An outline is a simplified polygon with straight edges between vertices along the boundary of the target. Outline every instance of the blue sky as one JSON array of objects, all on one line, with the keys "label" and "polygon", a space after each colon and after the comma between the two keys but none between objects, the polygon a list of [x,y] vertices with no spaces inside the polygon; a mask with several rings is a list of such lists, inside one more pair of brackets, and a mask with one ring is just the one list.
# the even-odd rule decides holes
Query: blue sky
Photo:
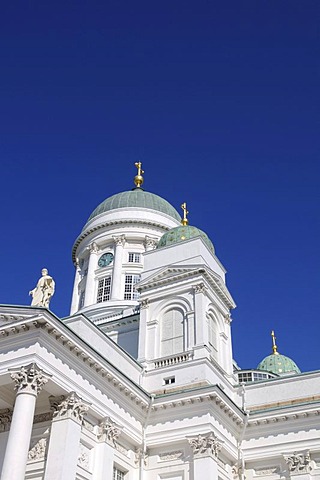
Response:
[{"label": "blue sky", "polygon": [[204,230],[214,243],[217,255],[228,271],[227,284],[237,304],[232,323],[234,357],[243,368],[254,368],[271,350],[270,329],[276,330],[279,351],[293,358],[303,371],[319,369],[320,298],[319,151],[319,1],[164,1],[160,2],[104,1],[24,2],[17,0],[2,5],[0,24],[0,103],[1,215],[2,219],[0,303],[29,304],[28,292],[36,283],[42,267],[47,267],[58,285],[50,307],[60,317],[69,313],[74,270],[71,260],[72,245],[91,212],[105,197],[133,187],[134,162],[141,159],[145,173],[145,189],[164,197],[178,209],[184,200],[188,204],[190,223]]}]

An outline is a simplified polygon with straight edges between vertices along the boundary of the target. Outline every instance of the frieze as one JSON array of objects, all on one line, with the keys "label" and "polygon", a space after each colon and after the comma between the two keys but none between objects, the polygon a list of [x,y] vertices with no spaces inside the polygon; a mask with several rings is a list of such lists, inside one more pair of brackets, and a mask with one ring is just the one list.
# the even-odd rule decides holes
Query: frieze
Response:
[{"label": "frieze", "polygon": [[52,412],[45,412],[47,413],[38,414],[34,416],[34,423],[41,423],[45,422],[50,421],[52,420],[53,414]]},{"label": "frieze", "polygon": [[177,460],[181,458],[183,454],[183,451],[179,450],[176,451],[160,453],[159,456],[159,461],[170,461]]},{"label": "frieze", "polygon": [[9,430],[12,419],[13,410],[12,410],[8,408],[4,409],[1,409],[0,412],[0,432],[8,431]]},{"label": "frieze", "polygon": [[275,467],[266,468],[256,469],[255,468],[255,472],[254,470],[256,476],[266,476],[270,475],[277,474],[281,471],[280,470],[279,468],[275,466]]},{"label": "frieze", "polygon": [[306,451],[302,452],[294,452],[293,454],[285,455],[283,456],[286,463],[289,471],[291,475],[295,475],[303,473],[309,473],[311,469],[311,460],[309,451]]},{"label": "frieze", "polygon": [[115,442],[115,447],[117,451],[128,457],[129,457],[129,450],[126,448],[121,444],[117,442]]},{"label": "frieze", "polygon": [[80,447],[80,452],[78,458],[78,465],[88,471],[90,471],[90,449],[81,444]]}]

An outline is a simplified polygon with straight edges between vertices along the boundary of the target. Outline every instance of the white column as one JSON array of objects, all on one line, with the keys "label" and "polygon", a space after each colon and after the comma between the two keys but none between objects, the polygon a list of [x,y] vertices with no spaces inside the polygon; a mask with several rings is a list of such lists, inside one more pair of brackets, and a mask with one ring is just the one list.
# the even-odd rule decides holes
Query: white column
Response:
[{"label": "white column", "polygon": [[72,296],[71,309],[70,313],[71,315],[78,311],[79,307],[79,283],[81,279],[80,274],[81,269],[80,268],[78,258],[76,261],[76,267],[74,283],[73,292]]},{"label": "white column", "polygon": [[198,284],[194,286],[194,304],[195,320],[194,324],[195,332],[195,345],[204,345],[208,340],[208,329],[205,312],[205,295],[204,295],[206,288],[203,282]]},{"label": "white column", "polygon": [[121,433],[122,427],[116,425],[108,416],[99,425],[97,434],[98,442],[95,447],[94,468],[92,480],[101,480],[102,478],[109,479],[113,479],[114,449],[116,440]]},{"label": "white column", "polygon": [[149,317],[149,298],[140,299],[140,316],[139,329],[138,352],[138,361],[141,363],[145,362],[147,358],[147,324]]},{"label": "white column", "polygon": [[[54,411],[51,429],[44,480],[74,480],[76,476],[77,465],[78,461],[81,431],[81,427],[84,414],[88,411],[89,407],[75,392],[71,392],[67,397],[50,398]],[[59,404],[61,398],[63,399]]]},{"label": "white column", "polygon": [[122,235],[117,237],[113,237],[116,246],[115,249],[115,253],[113,271],[112,283],[111,296],[111,300],[121,300],[121,284],[122,272],[123,254],[123,250],[125,243],[125,237],[126,236]]},{"label": "white column", "polygon": [[91,305],[97,302],[94,297],[95,293],[95,277],[94,273],[98,266],[98,245],[94,242],[88,246],[89,254],[88,270],[87,274],[85,294],[84,303],[84,307]]},{"label": "white column", "polygon": [[34,363],[11,373],[11,378],[15,381],[17,392],[5,455],[1,475],[1,480],[24,480],[33,422],[37,395],[48,380],[50,376],[46,374]]},{"label": "white column", "polygon": [[216,436],[212,433],[199,436],[193,438],[189,438],[189,443],[193,452],[193,479],[196,480],[200,479],[203,480],[218,480],[218,470],[217,461],[218,455],[221,449],[221,443],[219,443]]}]

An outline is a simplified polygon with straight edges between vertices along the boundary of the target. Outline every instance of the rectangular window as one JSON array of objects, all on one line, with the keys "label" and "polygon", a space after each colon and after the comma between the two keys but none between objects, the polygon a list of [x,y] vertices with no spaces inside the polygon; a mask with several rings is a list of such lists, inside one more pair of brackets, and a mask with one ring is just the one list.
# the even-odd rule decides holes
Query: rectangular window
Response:
[{"label": "rectangular window", "polygon": [[175,383],[175,378],[174,376],[172,377],[164,378],[164,385],[170,385]]},{"label": "rectangular window", "polygon": [[97,299],[97,303],[99,303],[110,300],[111,282],[111,276],[109,276],[99,280],[98,287]]},{"label": "rectangular window", "polygon": [[132,263],[140,263],[141,259],[141,257],[140,253],[129,253],[129,262]]},{"label": "rectangular window", "polygon": [[124,472],[120,470],[116,467],[114,467],[113,470],[113,480],[124,480],[125,478],[125,472]]},{"label": "rectangular window", "polygon": [[140,278],[140,275],[126,275],[125,278],[125,286],[124,299],[127,300],[136,300],[139,296],[138,292],[134,290],[134,285],[139,282]]}]

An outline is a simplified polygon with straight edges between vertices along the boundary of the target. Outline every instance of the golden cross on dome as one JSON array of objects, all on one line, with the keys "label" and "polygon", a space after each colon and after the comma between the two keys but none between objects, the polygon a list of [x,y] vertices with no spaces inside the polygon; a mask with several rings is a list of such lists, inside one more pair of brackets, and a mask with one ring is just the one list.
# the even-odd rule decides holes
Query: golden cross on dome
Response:
[{"label": "golden cross on dome", "polygon": [[190,212],[187,210],[187,206],[185,201],[184,203],[182,203],[181,207],[184,213],[183,214],[183,220],[182,218],[181,222],[183,226],[189,225],[188,224],[187,214]]},{"label": "golden cross on dome", "polygon": [[277,350],[276,341],[275,343],[276,339],[275,334],[273,330],[272,331],[271,333],[273,346],[272,348],[273,350],[273,354],[278,354]]},{"label": "golden cross on dome", "polygon": [[142,174],[143,176],[144,172],[142,169],[142,163],[140,162],[136,162],[135,165],[138,170],[137,174],[134,178],[134,182],[137,188],[140,188],[143,183],[144,180]]}]

